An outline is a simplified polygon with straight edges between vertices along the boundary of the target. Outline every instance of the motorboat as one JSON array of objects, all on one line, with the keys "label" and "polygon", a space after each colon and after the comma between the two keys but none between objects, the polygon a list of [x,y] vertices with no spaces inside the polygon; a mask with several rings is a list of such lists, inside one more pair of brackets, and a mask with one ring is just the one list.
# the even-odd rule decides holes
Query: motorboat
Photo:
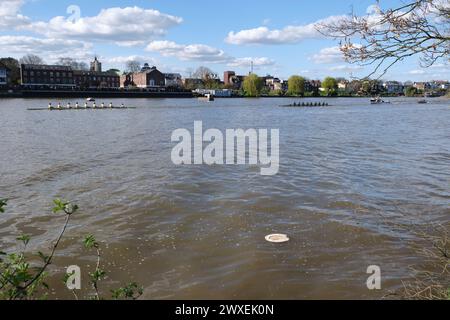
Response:
[{"label": "motorboat", "polygon": [[390,104],[390,101],[386,101],[382,99],[380,98],[382,97],[374,97],[376,98],[372,98],[370,101],[371,104]]},{"label": "motorboat", "polygon": [[205,94],[204,96],[197,98],[202,101],[206,101],[210,102],[215,101],[214,95],[210,94]]}]

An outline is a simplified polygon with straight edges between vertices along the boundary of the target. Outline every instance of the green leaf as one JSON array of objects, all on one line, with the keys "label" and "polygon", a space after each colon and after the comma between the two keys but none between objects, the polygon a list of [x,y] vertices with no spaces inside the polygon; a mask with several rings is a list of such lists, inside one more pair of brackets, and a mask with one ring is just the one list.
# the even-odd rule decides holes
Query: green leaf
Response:
[{"label": "green leaf", "polygon": [[57,213],[62,211],[69,215],[73,214],[74,213],[79,209],[78,205],[59,199],[56,199],[52,201],[54,204],[53,213]]},{"label": "green leaf", "polygon": [[98,247],[98,243],[96,241],[95,237],[92,235],[88,235],[84,240],[84,244],[85,248],[90,249],[94,247]]},{"label": "green leaf", "polygon": [[138,285],[137,283],[133,282],[124,287],[120,288],[116,290],[111,290],[113,299],[134,299],[132,300],[139,298],[143,293],[143,287]]},{"label": "green leaf", "polygon": [[92,273],[90,275],[92,279],[93,282],[97,282],[105,277],[106,273],[105,271],[101,269],[97,269]]},{"label": "green leaf", "polygon": [[31,238],[29,235],[23,235],[19,237],[15,240],[21,241],[25,244],[23,245],[27,245],[29,242]]},{"label": "green leaf", "polygon": [[7,205],[8,200],[6,199],[0,199],[0,213],[4,213],[5,210],[4,209],[5,205],[6,207]]},{"label": "green leaf", "polygon": [[64,210],[65,206],[69,203],[62,201],[64,200],[58,199],[54,199],[53,202],[54,204],[53,213],[57,213]]}]

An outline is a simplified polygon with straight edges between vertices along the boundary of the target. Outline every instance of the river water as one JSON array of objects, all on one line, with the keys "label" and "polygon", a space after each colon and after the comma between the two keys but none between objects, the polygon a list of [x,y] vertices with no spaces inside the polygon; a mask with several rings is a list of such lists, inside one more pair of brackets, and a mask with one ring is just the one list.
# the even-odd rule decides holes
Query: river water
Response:
[{"label": "river water", "polygon": [[[102,245],[102,265],[108,272],[108,277],[100,286],[106,297],[110,289],[135,280],[144,286],[144,299],[185,299],[314,299],[375,299],[401,286],[401,281],[411,277],[408,267],[421,261],[411,246],[412,227],[450,222],[450,100],[432,98],[428,105],[418,105],[416,99],[400,98],[392,99],[392,104],[371,106],[366,99],[329,99],[330,108],[278,108],[295,100],[270,98],[266,99],[223,99],[210,103],[189,99],[161,99],[113,100],[114,104],[138,107],[125,110],[27,111],[27,108],[46,107],[48,100],[0,100],[0,197],[9,199],[8,211],[0,216],[0,250],[14,250],[16,236],[25,232],[33,236],[29,249],[48,251],[65,218],[51,214],[52,199],[59,197],[77,202],[81,209],[73,218],[51,269],[51,299],[73,297],[61,282],[66,265],[79,265],[82,269],[83,296],[89,293],[88,276],[95,264],[95,254],[82,248],[82,237],[93,233]],[[195,120],[202,120],[204,129],[265,128],[280,128],[280,170],[276,176],[261,176],[258,166],[175,166],[171,160],[171,133],[178,128],[193,130]],[[366,286],[367,269],[371,264],[381,267],[383,291],[369,291]],[[263,237],[271,233],[285,233],[291,238],[290,242],[278,245],[266,242]]]}]

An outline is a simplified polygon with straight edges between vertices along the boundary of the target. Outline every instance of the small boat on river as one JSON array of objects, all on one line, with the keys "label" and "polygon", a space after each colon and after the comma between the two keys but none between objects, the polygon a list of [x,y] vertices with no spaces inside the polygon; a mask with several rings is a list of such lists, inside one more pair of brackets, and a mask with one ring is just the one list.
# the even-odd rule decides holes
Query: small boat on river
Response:
[{"label": "small boat on river", "polygon": [[305,107],[303,108],[310,107],[328,107],[329,105],[328,103],[324,102],[297,102],[299,103],[294,102],[293,104],[286,105],[282,105],[279,107]]},{"label": "small boat on river", "polygon": [[204,101],[212,102],[216,100],[215,99],[214,95],[210,94],[206,94],[203,96],[198,98],[199,100]]},{"label": "small boat on river", "polygon": [[52,111],[60,111],[71,110],[71,111],[95,109],[96,110],[100,110],[123,109],[137,109],[137,107],[126,107],[123,103],[119,106],[114,106],[112,102],[107,106],[104,102],[102,102],[100,107],[98,107],[94,100],[94,102],[91,107],[87,102],[84,103],[84,107],[80,107],[79,103],[77,102],[76,101],[74,108],[70,102],[68,102],[66,107],[63,107],[59,102],[55,108],[50,101],[47,108],[40,107],[34,108],[29,108],[26,110],[31,111],[45,111],[43,110]]},{"label": "small boat on river", "polygon": [[390,104],[390,101],[381,99],[381,97],[374,97],[376,98],[372,98],[370,101],[371,104]]}]

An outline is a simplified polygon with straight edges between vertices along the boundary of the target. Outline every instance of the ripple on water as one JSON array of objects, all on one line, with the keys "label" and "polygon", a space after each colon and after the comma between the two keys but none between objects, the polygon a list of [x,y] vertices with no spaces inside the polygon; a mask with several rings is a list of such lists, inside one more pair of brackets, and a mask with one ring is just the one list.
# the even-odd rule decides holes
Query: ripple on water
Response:
[{"label": "ripple on water", "polygon": [[[413,100],[393,99],[393,105],[375,107],[368,105],[366,99],[336,99],[330,109],[284,109],[276,106],[288,102],[282,99],[220,100],[206,107],[193,100],[137,100],[132,102],[138,109],[117,113],[76,112],[72,113],[27,113],[9,100],[0,101],[3,122],[0,126],[1,192],[12,200],[7,214],[0,216],[0,234],[3,246],[12,249],[16,234],[26,232],[34,236],[31,248],[47,249],[59,230],[60,221],[49,215],[52,199],[57,196],[77,201],[81,210],[74,220],[55,263],[58,267],[77,263],[87,268],[95,260],[80,247],[81,239],[87,234],[93,233],[105,246],[102,252],[110,277],[105,287],[115,287],[120,283],[137,281],[145,286],[145,298],[195,299],[208,298],[266,299],[271,298],[378,298],[364,288],[367,265],[381,264],[386,278],[384,288],[395,289],[408,275],[407,268],[418,261],[407,240],[413,238],[413,232],[403,226],[448,223],[450,145],[448,141],[448,101],[435,100],[425,109]],[[280,128],[280,173],[272,177],[262,177],[258,166],[174,166],[170,159],[172,131],[179,128],[193,129],[194,120],[203,120],[205,128]],[[270,233],[288,233],[291,242],[279,245],[268,243],[263,238]],[[27,106],[47,104],[39,100],[27,100]],[[61,278],[56,273],[50,282],[57,287]]]}]

